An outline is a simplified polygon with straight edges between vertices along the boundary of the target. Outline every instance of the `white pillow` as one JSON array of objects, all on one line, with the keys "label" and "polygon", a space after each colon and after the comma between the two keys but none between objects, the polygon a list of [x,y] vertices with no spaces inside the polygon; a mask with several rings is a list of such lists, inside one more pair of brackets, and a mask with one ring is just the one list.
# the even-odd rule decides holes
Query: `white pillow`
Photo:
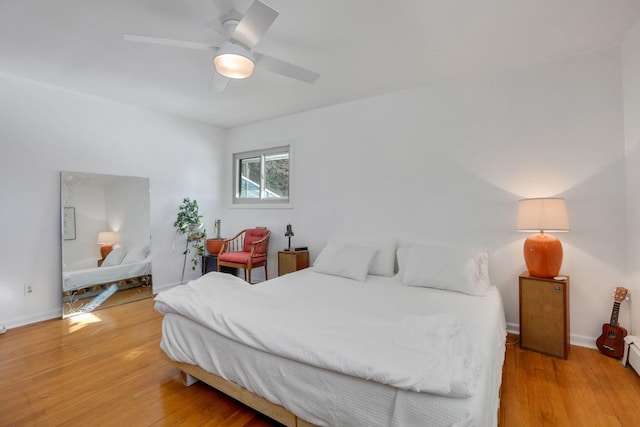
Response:
[{"label": "white pillow", "polygon": [[435,288],[479,296],[485,296],[489,286],[488,267],[488,254],[484,252],[474,254],[466,250],[431,246],[414,246],[398,249],[398,260],[400,269],[398,277],[404,285],[411,286]]},{"label": "white pillow", "polygon": [[489,274],[489,255],[487,251],[481,251],[476,255],[475,259],[478,265],[479,269],[479,278],[481,285],[487,288],[491,285]]},{"label": "white pillow", "polygon": [[371,246],[360,245],[355,243],[346,242],[330,241],[321,252],[314,263],[313,271],[348,278],[360,281],[365,281],[371,264],[378,250]]},{"label": "white pillow", "polygon": [[373,275],[386,276],[390,277],[394,275],[395,269],[395,261],[397,244],[395,238],[383,237],[341,237],[337,238],[331,238],[328,242],[336,242],[342,244],[351,244],[359,246],[365,246],[374,248],[378,251],[369,267],[368,274]]},{"label": "white pillow", "polygon": [[126,247],[119,247],[112,250],[107,256],[102,263],[101,267],[105,267],[119,265],[122,261],[127,253]]},{"label": "white pillow", "polygon": [[121,263],[126,264],[134,263],[143,261],[148,255],[150,251],[149,245],[137,245],[139,246],[134,246],[130,248]]},{"label": "white pillow", "polygon": [[398,271],[396,275],[397,279],[402,282],[404,274],[404,272],[406,269],[406,258],[408,250],[408,247],[402,246],[403,247],[398,247],[397,252]]}]

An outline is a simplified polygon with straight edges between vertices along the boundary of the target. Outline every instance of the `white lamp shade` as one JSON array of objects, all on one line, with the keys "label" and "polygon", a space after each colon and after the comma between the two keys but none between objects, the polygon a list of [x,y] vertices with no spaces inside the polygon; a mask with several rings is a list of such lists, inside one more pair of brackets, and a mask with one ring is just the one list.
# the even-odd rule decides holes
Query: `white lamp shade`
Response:
[{"label": "white lamp shade", "polygon": [[103,232],[99,232],[97,242],[98,244],[113,243],[117,241],[117,233],[112,231],[107,231]]},{"label": "white lamp shade", "polygon": [[254,62],[251,54],[248,50],[229,42],[225,42],[218,52],[213,61],[217,72],[223,76],[235,79],[241,79],[250,77],[254,70]]},{"label": "white lamp shade", "polygon": [[566,207],[565,200],[561,198],[533,198],[531,199],[523,199],[518,202],[517,213],[517,230],[528,232],[548,231],[557,232],[567,232],[570,230]]}]

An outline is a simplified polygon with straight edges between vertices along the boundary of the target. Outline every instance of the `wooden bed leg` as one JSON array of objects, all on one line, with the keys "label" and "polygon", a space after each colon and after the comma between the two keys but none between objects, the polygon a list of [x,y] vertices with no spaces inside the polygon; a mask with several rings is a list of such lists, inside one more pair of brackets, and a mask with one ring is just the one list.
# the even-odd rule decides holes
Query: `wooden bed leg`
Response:
[{"label": "wooden bed leg", "polygon": [[198,379],[187,373],[183,371],[180,371],[181,376],[183,384],[188,387],[199,381]]}]

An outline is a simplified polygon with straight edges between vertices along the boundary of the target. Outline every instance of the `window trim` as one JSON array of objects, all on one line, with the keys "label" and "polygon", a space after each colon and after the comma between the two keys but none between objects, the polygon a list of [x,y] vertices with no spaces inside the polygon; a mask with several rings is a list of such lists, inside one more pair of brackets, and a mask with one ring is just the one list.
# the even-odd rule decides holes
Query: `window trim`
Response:
[{"label": "window trim", "polygon": [[[232,170],[232,207],[240,207],[244,208],[255,207],[274,207],[286,208],[291,207],[292,171],[292,143],[263,149],[233,153],[232,158],[233,165]],[[287,198],[242,198],[238,197],[240,188],[239,164],[241,160],[254,157],[260,157],[261,161],[261,183],[264,179],[264,157],[269,155],[287,153],[289,161],[288,194]]]}]

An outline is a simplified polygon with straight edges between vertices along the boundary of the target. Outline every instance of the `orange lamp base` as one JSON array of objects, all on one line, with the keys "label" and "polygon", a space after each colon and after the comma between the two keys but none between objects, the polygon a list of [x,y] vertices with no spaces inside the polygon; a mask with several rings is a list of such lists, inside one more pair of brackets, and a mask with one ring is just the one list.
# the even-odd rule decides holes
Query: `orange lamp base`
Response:
[{"label": "orange lamp base", "polygon": [[111,244],[105,243],[100,248],[100,253],[102,257],[102,259],[105,259],[107,255],[111,252],[113,248]]},{"label": "orange lamp base", "polygon": [[562,264],[563,254],[562,246],[558,238],[548,234],[541,233],[527,238],[524,245],[524,255],[527,268],[530,275],[534,277],[550,278],[558,276]]}]

